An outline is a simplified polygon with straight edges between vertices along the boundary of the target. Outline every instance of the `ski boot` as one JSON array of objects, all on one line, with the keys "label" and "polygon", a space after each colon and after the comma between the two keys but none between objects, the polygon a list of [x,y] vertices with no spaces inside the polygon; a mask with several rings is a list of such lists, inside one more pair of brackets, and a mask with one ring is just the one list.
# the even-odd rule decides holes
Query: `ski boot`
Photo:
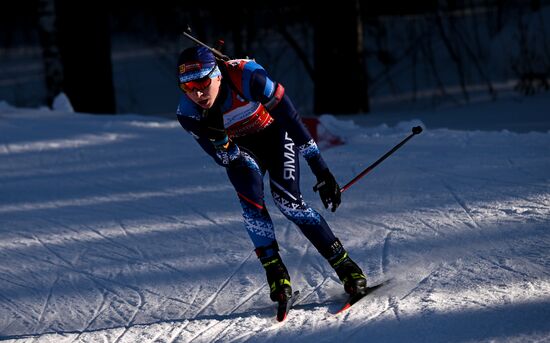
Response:
[{"label": "ski boot", "polygon": [[255,249],[266,272],[267,279],[270,290],[270,299],[275,302],[287,302],[292,296],[292,291],[289,274],[278,252],[278,248],[275,244],[274,254],[269,257],[262,256],[266,249],[262,249],[264,251],[259,251],[260,249]]},{"label": "ski boot", "polygon": [[365,294],[367,291],[367,281],[365,275],[361,269],[349,256],[346,250],[344,249],[339,240],[337,240],[332,244],[330,249],[332,253],[330,257],[325,256],[332,267],[333,267],[344,286],[345,292],[352,296]]}]

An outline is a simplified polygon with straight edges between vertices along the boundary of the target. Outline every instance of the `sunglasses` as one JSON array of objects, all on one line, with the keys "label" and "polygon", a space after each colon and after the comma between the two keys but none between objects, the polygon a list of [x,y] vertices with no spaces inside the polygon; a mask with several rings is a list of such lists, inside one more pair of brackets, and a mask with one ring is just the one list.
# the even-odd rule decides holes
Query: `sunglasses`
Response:
[{"label": "sunglasses", "polygon": [[207,75],[199,79],[194,80],[183,83],[180,83],[180,88],[186,93],[190,93],[196,91],[203,91],[211,85],[212,80],[211,76],[212,74],[216,69],[217,68],[213,68]]}]

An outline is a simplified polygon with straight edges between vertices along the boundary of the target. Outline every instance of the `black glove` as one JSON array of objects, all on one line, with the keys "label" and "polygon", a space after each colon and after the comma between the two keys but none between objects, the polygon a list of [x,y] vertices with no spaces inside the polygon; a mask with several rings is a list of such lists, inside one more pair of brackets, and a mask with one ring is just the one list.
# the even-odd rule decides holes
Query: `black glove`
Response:
[{"label": "black glove", "polygon": [[228,136],[225,129],[223,121],[223,116],[219,107],[215,106],[208,110],[204,110],[202,115],[203,119],[201,121],[201,134],[210,140],[214,146],[216,150],[227,148],[227,145],[229,141]]},{"label": "black glove", "polygon": [[200,123],[201,127],[201,137],[207,138],[212,144],[215,150],[215,154],[223,166],[232,167],[238,166],[241,159],[241,155],[239,147],[229,138],[224,126],[222,114],[218,107],[214,107],[210,109],[203,111],[202,119]]},{"label": "black glove", "polygon": [[319,195],[326,209],[331,204],[331,211],[335,212],[341,202],[341,195],[340,188],[333,175],[329,169],[325,169],[317,175],[317,184],[312,188],[315,192],[319,191]]},{"label": "black glove", "polygon": [[206,136],[210,141],[213,145],[216,150],[227,150],[230,143],[229,137],[224,129],[221,129],[221,130],[208,127],[206,131]]}]

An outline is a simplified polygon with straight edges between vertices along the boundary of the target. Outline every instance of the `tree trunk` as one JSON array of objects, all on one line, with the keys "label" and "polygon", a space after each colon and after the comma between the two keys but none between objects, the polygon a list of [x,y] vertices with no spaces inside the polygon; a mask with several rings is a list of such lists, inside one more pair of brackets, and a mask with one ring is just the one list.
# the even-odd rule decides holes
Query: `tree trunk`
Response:
[{"label": "tree trunk", "polygon": [[343,0],[336,6],[320,6],[316,9],[320,12],[314,14],[314,57],[315,79],[314,102],[314,112],[318,114],[326,113],[337,114],[345,114],[365,112],[369,112],[368,88],[366,66],[364,59],[363,36],[362,22],[359,7],[359,1]]},{"label": "tree trunk", "polygon": [[46,88],[46,103],[51,108],[55,97],[62,91],[63,73],[63,68],[57,40],[55,3],[55,0],[39,0],[38,5],[38,29],[42,51]]},{"label": "tree trunk", "polygon": [[75,111],[91,113],[116,113],[116,108],[112,74],[109,15],[106,1],[83,2],[71,0],[56,0],[59,35],[59,44],[64,71],[63,89],[70,100]]}]

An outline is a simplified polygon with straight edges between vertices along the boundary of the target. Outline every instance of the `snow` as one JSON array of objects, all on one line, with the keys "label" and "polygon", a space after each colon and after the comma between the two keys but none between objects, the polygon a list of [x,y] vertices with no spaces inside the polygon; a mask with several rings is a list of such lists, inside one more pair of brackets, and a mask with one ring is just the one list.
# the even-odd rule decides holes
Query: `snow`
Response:
[{"label": "snow", "polygon": [[59,93],[54,99],[52,106],[52,109],[56,111],[69,112],[74,112],[74,110],[71,103],[67,96],[64,92]]},{"label": "snow", "polygon": [[[504,102],[441,110],[412,120],[400,112],[340,118],[325,114],[320,120],[332,133],[345,137],[346,144],[323,150],[324,156],[342,185],[408,135],[412,126],[423,125],[425,130],[343,194],[343,203],[336,213],[325,211],[311,188],[315,180],[303,162],[302,185],[305,199],[320,210],[352,256],[367,271],[371,285],[390,278],[391,282],[343,315],[332,315],[345,297],[334,272],[299,231],[280,214],[269,199],[268,204],[294,288],[303,294],[284,324],[275,323],[275,308],[269,299],[264,273],[254,254],[241,220],[239,204],[222,168],[218,167],[172,119],[132,115],[103,116],[74,113],[67,101],[55,110],[16,108],[0,101],[0,338],[12,342],[366,342],[501,342],[550,341],[550,132],[536,123],[544,122],[550,99],[543,94],[512,105]],[[505,124],[491,121],[507,108]],[[527,127],[521,118],[539,118]],[[471,118],[466,129],[458,118]]]}]

